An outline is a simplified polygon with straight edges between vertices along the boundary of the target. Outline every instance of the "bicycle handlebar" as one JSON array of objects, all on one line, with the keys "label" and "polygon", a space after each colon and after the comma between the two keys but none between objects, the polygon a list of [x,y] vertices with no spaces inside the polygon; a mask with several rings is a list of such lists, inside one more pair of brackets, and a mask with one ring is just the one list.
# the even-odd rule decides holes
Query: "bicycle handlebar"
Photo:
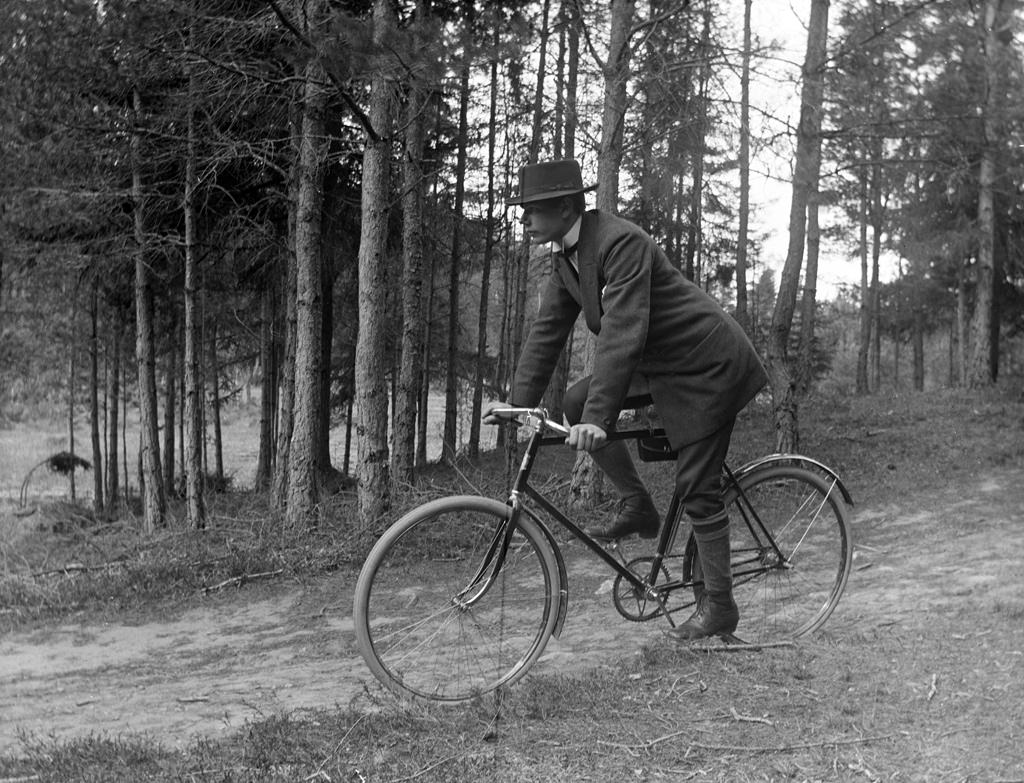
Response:
[{"label": "bicycle handlebar", "polygon": [[490,414],[497,417],[507,417],[517,424],[525,424],[516,417],[525,416],[527,420],[525,423],[529,424],[531,419],[537,421],[538,428],[542,430],[549,430],[560,435],[568,436],[570,430],[560,423],[548,417],[547,411],[542,408],[523,408],[512,407],[508,408],[491,409]]},{"label": "bicycle handlebar", "polygon": [[[507,408],[496,408],[489,411],[489,415],[499,418],[507,418],[510,423],[519,426],[535,426],[542,435],[547,431],[563,437],[568,437],[570,429],[559,422],[549,417],[546,408],[509,407]],[[665,437],[665,431],[659,427],[646,426],[624,430],[613,430],[606,433],[607,441],[622,440],[630,440],[648,437]],[[518,417],[525,417],[526,421],[521,421]]]}]

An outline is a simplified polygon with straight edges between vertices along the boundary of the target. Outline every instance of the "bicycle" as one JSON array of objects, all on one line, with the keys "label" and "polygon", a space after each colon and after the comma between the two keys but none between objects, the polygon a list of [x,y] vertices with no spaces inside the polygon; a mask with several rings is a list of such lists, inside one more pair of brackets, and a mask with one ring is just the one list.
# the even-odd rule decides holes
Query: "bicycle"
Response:
[{"label": "bicycle", "polygon": [[[680,554],[672,552],[683,515],[678,496],[673,496],[653,554],[627,559],[621,547],[594,539],[528,482],[540,448],[563,443],[568,430],[540,409],[509,408],[499,411],[531,431],[507,502],[471,495],[442,498],[414,508],[386,530],[369,552],[356,584],[353,616],[358,648],[375,677],[396,694],[444,702],[465,701],[518,681],[539,660],[550,637],[558,637],[567,613],[568,575],[560,545],[539,512],[561,525],[615,572],[612,596],[617,611],[628,620],[641,623],[663,617],[673,627],[675,614],[694,605],[703,588],[695,540],[691,531]],[[836,609],[851,569],[852,547],[846,513],[853,500],[837,474],[819,461],[795,454],[771,454],[723,473],[724,497],[730,515],[734,594],[741,613],[740,625],[727,642],[760,645],[799,637],[819,628]],[[636,439],[643,459],[674,458],[662,429],[641,428],[609,433],[609,439]]]}]

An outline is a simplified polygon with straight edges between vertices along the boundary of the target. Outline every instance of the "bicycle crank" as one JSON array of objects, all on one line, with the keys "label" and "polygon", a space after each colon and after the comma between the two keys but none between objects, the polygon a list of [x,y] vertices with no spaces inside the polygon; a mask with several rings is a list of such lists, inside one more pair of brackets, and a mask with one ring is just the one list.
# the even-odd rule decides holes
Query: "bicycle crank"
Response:
[{"label": "bicycle crank", "polygon": [[[640,557],[625,563],[625,567],[648,586],[642,589],[632,584],[620,574],[613,581],[613,600],[616,610],[625,618],[633,622],[643,622],[665,614],[664,597],[660,590],[651,586],[653,557]],[[663,563],[658,570],[655,582],[669,583],[669,574]]]}]

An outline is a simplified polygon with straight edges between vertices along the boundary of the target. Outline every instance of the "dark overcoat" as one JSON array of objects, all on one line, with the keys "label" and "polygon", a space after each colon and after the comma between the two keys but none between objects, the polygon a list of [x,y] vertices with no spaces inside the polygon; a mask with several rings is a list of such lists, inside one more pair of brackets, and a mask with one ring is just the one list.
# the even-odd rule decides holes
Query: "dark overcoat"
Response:
[{"label": "dark overcoat", "polygon": [[595,424],[608,431],[613,430],[635,374],[646,378],[653,402],[674,449],[707,437],[736,416],[767,382],[767,376],[757,353],[738,323],[712,298],[672,266],[656,242],[637,225],[608,213],[595,210],[584,213],[577,250],[578,273],[566,259],[560,257],[547,283],[537,317],[521,352],[510,397],[514,405],[530,407],[538,405],[581,309],[596,340],[593,374],[581,422]]}]

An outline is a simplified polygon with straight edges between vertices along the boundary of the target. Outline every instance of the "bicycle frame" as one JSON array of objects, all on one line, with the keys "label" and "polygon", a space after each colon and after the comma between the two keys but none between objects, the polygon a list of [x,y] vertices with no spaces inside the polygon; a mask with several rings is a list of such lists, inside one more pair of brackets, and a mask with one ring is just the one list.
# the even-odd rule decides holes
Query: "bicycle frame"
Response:
[{"label": "bicycle frame", "polygon": [[[546,446],[563,445],[569,429],[548,418],[544,409],[510,408],[496,412],[504,416],[524,416],[534,431],[526,443],[524,454],[507,502],[511,509],[510,524],[498,528],[475,578],[453,600],[468,607],[478,598],[485,594],[499,573],[512,540],[520,513],[525,513],[536,522],[548,540],[559,564],[562,596],[567,596],[566,571],[560,548],[544,519],[531,508],[531,503],[567,530],[640,595],[657,602],[670,625],[675,625],[664,599],[676,590],[699,588],[703,583],[698,580],[677,579],[654,585],[655,581],[675,542],[681,505],[681,499],[674,492],[647,576],[639,575],[628,567],[601,541],[594,538],[528,482],[540,449]],[[769,570],[790,568],[786,557],[744,493],[741,480],[752,468],[746,464],[735,473],[725,466],[726,487],[735,489],[741,516],[757,546],[754,557],[738,563],[733,575],[740,582]],[[608,433],[608,440],[633,440],[643,437],[663,437],[664,429],[646,428]],[[826,472],[845,498],[850,495],[835,473],[820,463],[809,461]],[[770,460],[791,459],[807,463],[808,459],[795,455],[771,455]],[[565,600],[553,635],[558,637],[565,614]],[[554,436],[545,435],[547,431],[556,432]]]}]

